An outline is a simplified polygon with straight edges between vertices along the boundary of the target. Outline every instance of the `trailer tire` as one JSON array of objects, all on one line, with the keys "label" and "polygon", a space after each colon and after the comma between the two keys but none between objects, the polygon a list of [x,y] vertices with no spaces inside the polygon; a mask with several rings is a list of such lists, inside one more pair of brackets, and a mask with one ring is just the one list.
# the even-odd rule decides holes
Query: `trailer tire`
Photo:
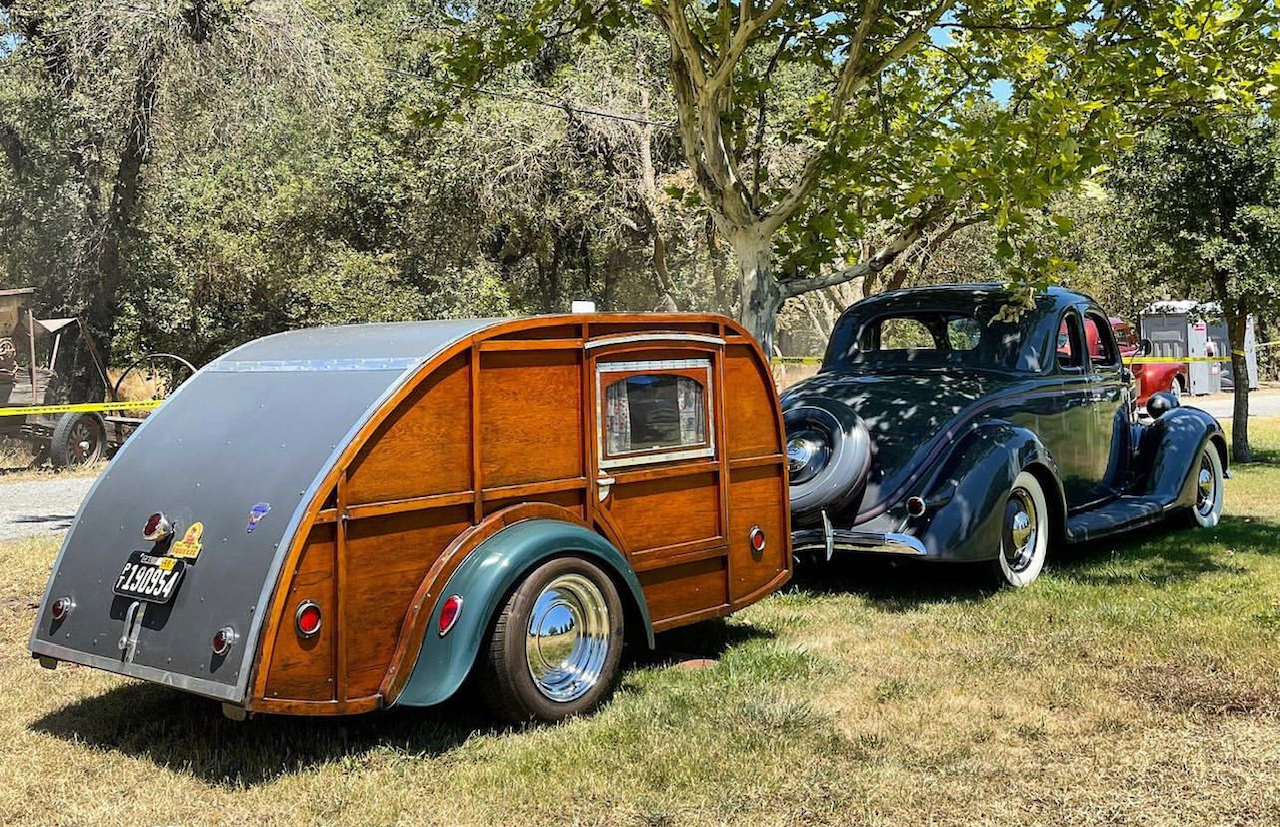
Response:
[{"label": "trailer tire", "polygon": [[595,565],[577,557],[559,557],[541,565],[520,582],[504,604],[493,625],[487,648],[481,656],[479,689],[487,705],[497,716],[516,724],[530,721],[553,722],[592,710],[610,690],[618,666],[623,642],[623,606],[611,578]]},{"label": "trailer tire", "polygon": [[60,416],[55,425],[49,446],[50,461],[55,468],[61,468],[90,465],[99,461],[104,457],[106,449],[106,430],[104,421],[97,414],[85,414],[67,413]]}]

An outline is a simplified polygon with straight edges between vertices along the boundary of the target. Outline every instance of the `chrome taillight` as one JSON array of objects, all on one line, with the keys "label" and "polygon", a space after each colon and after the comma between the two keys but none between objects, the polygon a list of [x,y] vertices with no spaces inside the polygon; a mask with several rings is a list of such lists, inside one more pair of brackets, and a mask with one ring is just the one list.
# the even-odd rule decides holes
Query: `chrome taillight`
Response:
[{"label": "chrome taillight", "polygon": [[75,604],[72,598],[68,596],[64,596],[54,601],[50,607],[50,612],[51,616],[54,621],[61,621],[75,608]]},{"label": "chrome taillight", "polygon": [[760,554],[766,549],[766,536],[762,529],[758,526],[754,526],[749,533],[749,538],[752,550],[756,554]]},{"label": "chrome taillight", "polygon": [[463,604],[463,598],[455,594],[447,598],[442,605],[438,623],[438,633],[442,638],[455,626]]},{"label": "chrome taillight", "polygon": [[311,600],[306,600],[299,605],[295,615],[295,624],[298,634],[305,638],[314,637],[319,631],[322,625],[322,613],[318,604]]},{"label": "chrome taillight", "polygon": [[143,536],[145,540],[156,542],[162,541],[172,536],[174,532],[173,526],[163,513],[157,512],[150,515],[144,527]]},{"label": "chrome taillight", "polygon": [[238,635],[232,627],[228,626],[219,629],[215,632],[212,638],[212,649],[215,655],[222,656],[227,654],[238,639]]}]

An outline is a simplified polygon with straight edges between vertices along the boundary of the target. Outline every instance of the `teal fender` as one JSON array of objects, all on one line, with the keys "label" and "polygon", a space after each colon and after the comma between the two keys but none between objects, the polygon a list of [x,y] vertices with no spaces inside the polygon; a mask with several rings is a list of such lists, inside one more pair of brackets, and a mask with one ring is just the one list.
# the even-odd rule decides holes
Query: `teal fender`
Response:
[{"label": "teal fender", "polygon": [[[512,590],[533,567],[548,559],[569,554],[585,557],[611,574],[625,604],[629,598],[636,613],[627,616],[640,619],[650,649],[654,647],[654,634],[641,584],[623,555],[605,539],[587,528],[558,520],[534,519],[512,524],[477,546],[453,573],[441,594],[424,632],[424,640],[407,683],[391,705],[426,706],[443,702],[457,691],[469,673],[486,638],[491,621]],[[457,594],[464,600],[454,627],[443,638],[436,632],[445,597]]]}]

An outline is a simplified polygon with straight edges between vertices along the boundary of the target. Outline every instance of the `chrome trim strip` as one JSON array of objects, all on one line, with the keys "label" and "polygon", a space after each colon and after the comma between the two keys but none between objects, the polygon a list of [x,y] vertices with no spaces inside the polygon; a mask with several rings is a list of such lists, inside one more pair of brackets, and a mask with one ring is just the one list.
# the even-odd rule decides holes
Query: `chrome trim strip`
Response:
[{"label": "chrome trim strip", "polygon": [[158,683],[223,701],[238,701],[241,693],[235,685],[188,676],[148,666],[123,662],[118,658],[83,652],[38,640],[31,645],[30,650],[37,655],[52,657],[60,661],[78,664]]},{"label": "chrome trim strip", "polygon": [[609,373],[654,370],[699,369],[711,369],[711,363],[710,359],[700,359],[666,360],[631,361],[623,362],[601,362],[597,364],[598,373]]},{"label": "chrome trim strip", "polygon": [[272,360],[230,361],[223,359],[217,361],[208,366],[209,372],[226,372],[230,373],[253,372],[320,372],[343,371],[403,371],[421,363],[421,357],[397,357],[395,358],[364,358],[305,360]]},{"label": "chrome trim strip", "polygon": [[673,332],[665,333],[658,332],[639,334],[625,334],[598,338],[585,343],[584,348],[590,350],[595,348],[620,344],[656,341],[698,342],[722,346],[726,344],[724,338],[703,334],[697,334]]}]

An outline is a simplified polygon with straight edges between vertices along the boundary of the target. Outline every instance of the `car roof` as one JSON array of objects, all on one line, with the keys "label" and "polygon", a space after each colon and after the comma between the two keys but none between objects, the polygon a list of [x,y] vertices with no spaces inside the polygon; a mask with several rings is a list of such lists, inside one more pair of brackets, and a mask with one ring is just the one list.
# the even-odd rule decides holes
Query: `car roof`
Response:
[{"label": "car roof", "polygon": [[[953,284],[900,289],[875,295],[855,304],[860,313],[869,311],[880,312],[959,309],[966,306],[973,307],[1007,301],[1012,297],[1005,284],[994,282],[981,283]],[[1042,311],[1056,311],[1066,306],[1084,303],[1092,305],[1097,304],[1085,294],[1055,286],[1037,295],[1037,308]]]}]

